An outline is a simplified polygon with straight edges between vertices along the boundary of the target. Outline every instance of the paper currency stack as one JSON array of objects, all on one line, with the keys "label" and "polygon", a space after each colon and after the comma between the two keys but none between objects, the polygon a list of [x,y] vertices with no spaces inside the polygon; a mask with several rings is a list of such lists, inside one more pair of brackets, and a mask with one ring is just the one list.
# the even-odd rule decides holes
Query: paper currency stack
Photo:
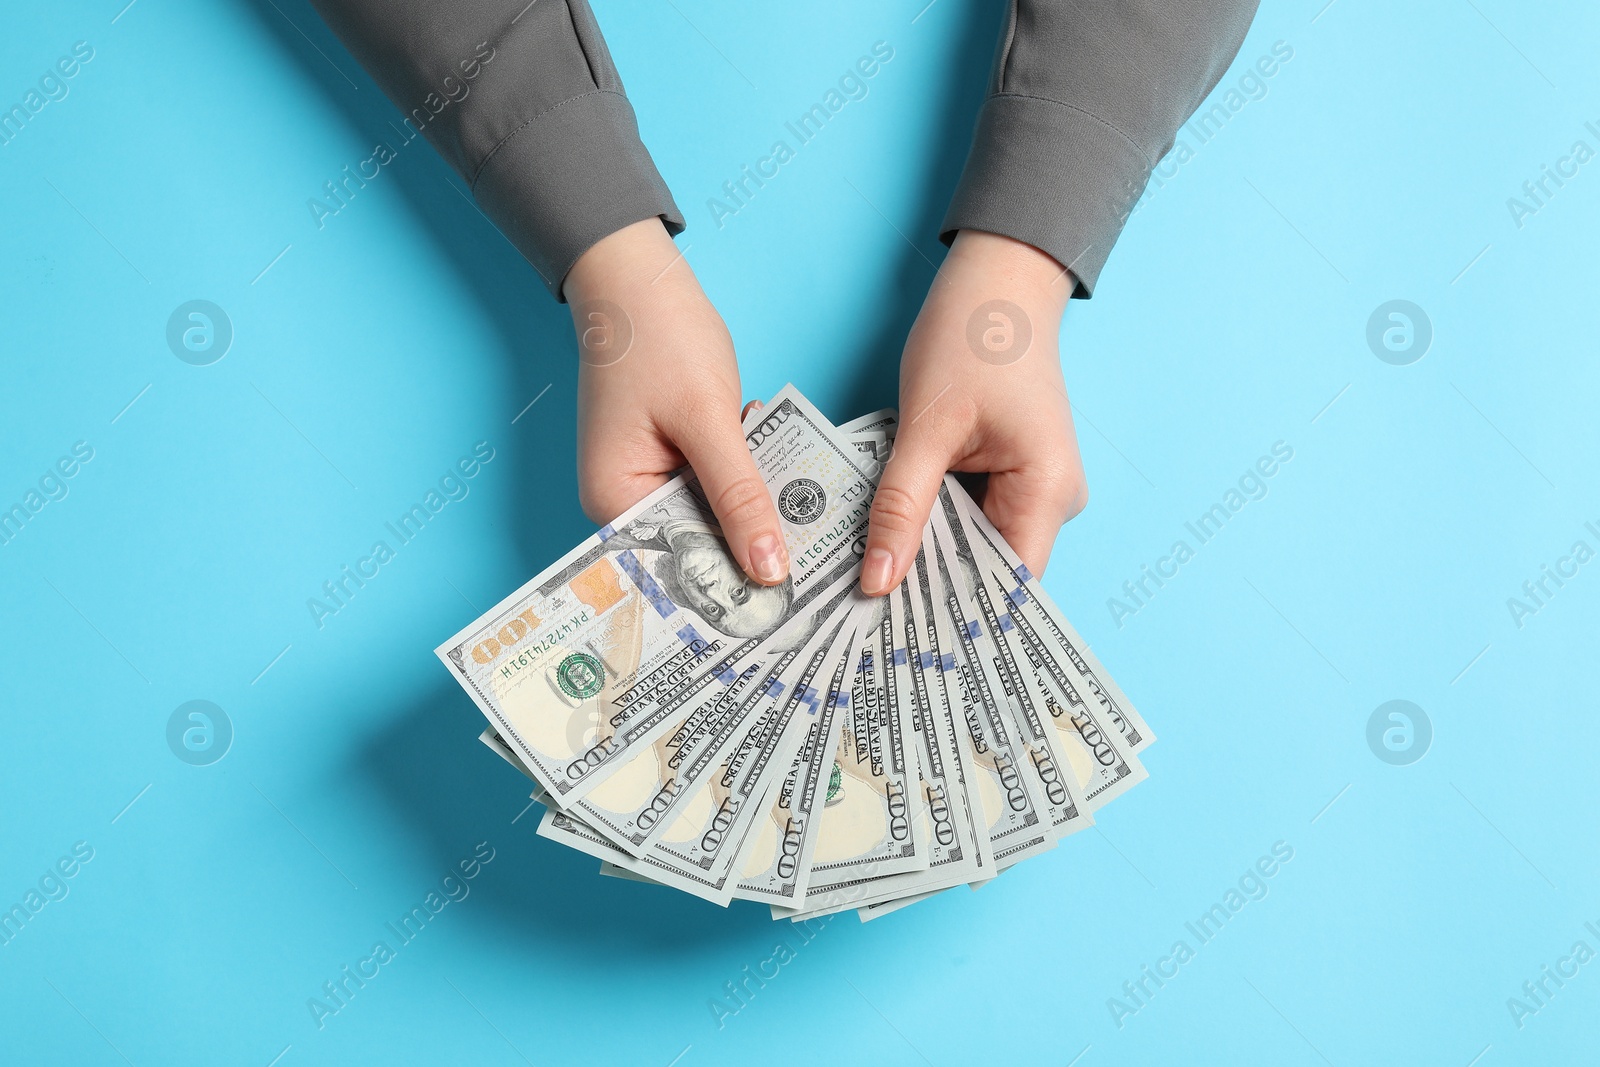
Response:
[{"label": "paper currency stack", "polygon": [[979,885],[1091,823],[1093,811],[1146,777],[1137,755],[1155,738],[1074,629],[955,479],[947,476],[911,575],[887,597],[867,598],[856,590],[873,488],[895,431],[887,410],[835,428],[791,386],[745,422],[746,437],[783,521],[792,563],[789,582],[769,589],[747,581],[733,561],[691,474],[671,481],[439,647],[437,654],[491,722],[481,739],[536,784],[532,796],[547,807],[537,833],[600,858],[602,873],[666,885],[725,906],[735,897],[769,903],[775,917],[799,919],[854,908],[867,920],[959,884]]}]

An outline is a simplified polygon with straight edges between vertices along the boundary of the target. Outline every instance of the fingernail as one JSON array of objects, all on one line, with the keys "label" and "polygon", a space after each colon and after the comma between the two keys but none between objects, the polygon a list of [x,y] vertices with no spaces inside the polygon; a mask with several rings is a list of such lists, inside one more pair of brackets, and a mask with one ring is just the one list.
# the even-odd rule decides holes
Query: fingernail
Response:
[{"label": "fingernail", "polygon": [[869,550],[864,557],[862,569],[861,590],[868,595],[875,596],[888,592],[893,565],[893,557],[889,551],[879,546]]},{"label": "fingernail", "polygon": [[752,544],[750,552],[751,564],[757,578],[764,582],[775,583],[781,580],[787,572],[788,564],[782,540],[774,534],[767,534],[759,538]]}]

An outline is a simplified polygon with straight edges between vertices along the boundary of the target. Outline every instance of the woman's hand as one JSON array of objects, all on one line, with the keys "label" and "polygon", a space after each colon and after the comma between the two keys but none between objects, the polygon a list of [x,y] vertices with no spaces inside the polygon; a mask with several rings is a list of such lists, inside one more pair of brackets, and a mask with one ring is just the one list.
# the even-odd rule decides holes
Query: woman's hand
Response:
[{"label": "woman's hand", "polygon": [[1028,245],[993,233],[959,232],[909,335],[901,362],[899,423],[894,447],[873,501],[861,589],[870,596],[894,589],[912,566],[944,473],[951,471],[988,473],[983,510],[1034,574],[1042,573],[1060,526],[1084,508],[1087,491],[1058,354],[1058,330],[1074,280],[1053,258]]},{"label": "woman's hand", "polygon": [[756,581],[770,586],[788,578],[789,560],[774,506],[748,449],[740,423],[740,387],[733,346],[726,327],[659,220],[652,217],[608,235],[578,259],[562,287],[571,306],[581,362],[578,391],[578,458],[580,498],[585,513],[597,523],[608,523],[669,479],[686,462],[698,477],[738,565]]}]

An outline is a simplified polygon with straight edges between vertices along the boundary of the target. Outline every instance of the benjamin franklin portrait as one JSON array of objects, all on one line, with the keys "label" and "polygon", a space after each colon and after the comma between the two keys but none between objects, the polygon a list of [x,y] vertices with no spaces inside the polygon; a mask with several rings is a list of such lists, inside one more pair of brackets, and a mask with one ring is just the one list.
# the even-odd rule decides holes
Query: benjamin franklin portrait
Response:
[{"label": "benjamin franklin portrait", "polygon": [[777,586],[761,586],[745,575],[731,555],[719,528],[708,520],[691,493],[671,496],[618,530],[604,543],[608,552],[630,549],[655,556],[648,564],[655,579],[673,603],[693,611],[717,631],[734,638],[764,638],[778,629],[789,617],[793,594],[792,577]]}]

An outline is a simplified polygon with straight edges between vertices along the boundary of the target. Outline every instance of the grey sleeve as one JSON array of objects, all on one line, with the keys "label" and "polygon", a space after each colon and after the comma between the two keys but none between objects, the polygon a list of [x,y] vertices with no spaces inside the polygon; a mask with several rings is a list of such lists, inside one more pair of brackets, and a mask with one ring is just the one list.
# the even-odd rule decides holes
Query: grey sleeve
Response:
[{"label": "grey sleeve", "polygon": [[324,19],[402,113],[409,128],[419,129],[466,182],[484,212],[531,263],[559,300],[563,281],[575,260],[598,240],[631,223],[658,215],[672,234],[682,232],[684,220],[640,139],[634,113],[587,0],[340,0],[312,0]]},{"label": "grey sleeve", "polygon": [[1257,0],[1012,0],[987,98],[981,111],[969,156],[940,233],[947,244],[961,228],[988,231],[1032,244],[1072,270],[1079,281],[1075,296],[1088,297],[1130,211],[1142,193],[1155,164],[1172,148],[1177,130],[1220,79],[1239,48],[1256,9]]}]

